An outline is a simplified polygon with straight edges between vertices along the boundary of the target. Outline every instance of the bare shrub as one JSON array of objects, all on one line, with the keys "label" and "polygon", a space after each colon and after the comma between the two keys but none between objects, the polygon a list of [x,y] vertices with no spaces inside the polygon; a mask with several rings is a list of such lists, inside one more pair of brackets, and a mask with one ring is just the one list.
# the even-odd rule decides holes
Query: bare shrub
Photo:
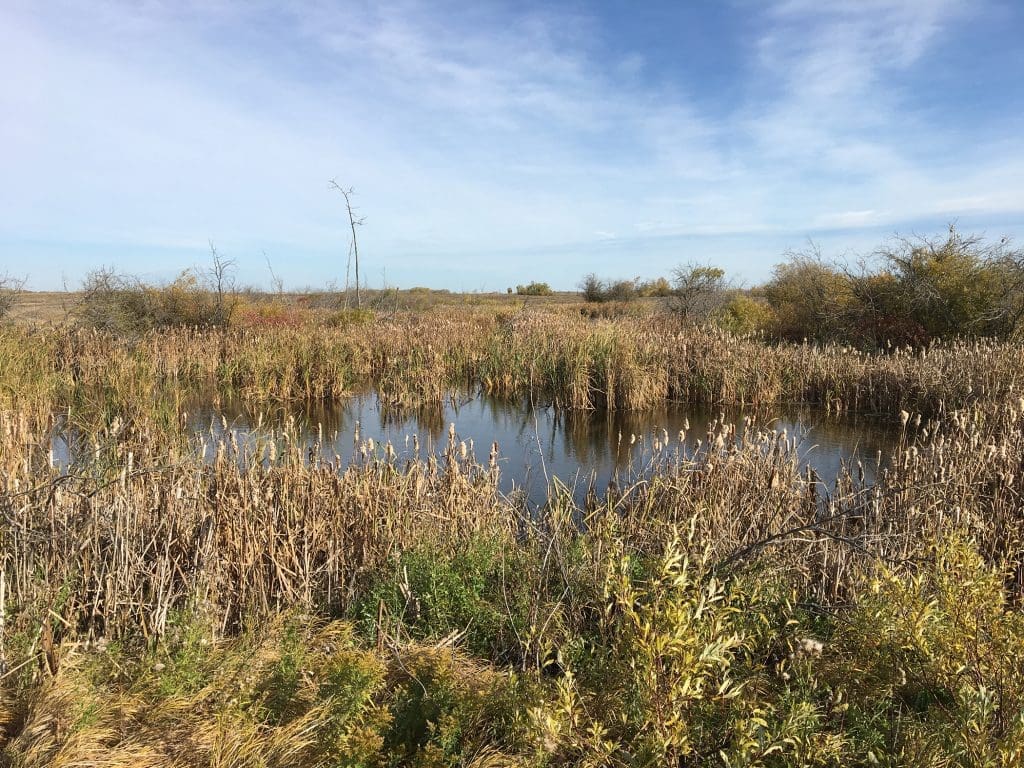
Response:
[{"label": "bare shrub", "polygon": [[24,288],[25,283],[24,279],[15,278],[5,272],[0,274],[0,321],[6,319],[15,305],[20,295]]},{"label": "bare shrub", "polygon": [[704,322],[710,320],[722,307],[726,301],[729,287],[725,279],[725,272],[720,268],[703,264],[692,263],[676,267],[673,271],[673,288],[670,300],[670,307],[679,317],[689,322]]},{"label": "bare shrub", "polygon": [[138,333],[154,328],[187,326],[202,327],[225,327],[229,325],[240,301],[234,278],[234,260],[221,257],[211,243],[212,262],[206,270],[185,270],[169,283],[159,285],[149,284],[134,276],[120,273],[110,266],[91,271],[83,281],[80,298],[74,313],[82,326],[118,333]]}]

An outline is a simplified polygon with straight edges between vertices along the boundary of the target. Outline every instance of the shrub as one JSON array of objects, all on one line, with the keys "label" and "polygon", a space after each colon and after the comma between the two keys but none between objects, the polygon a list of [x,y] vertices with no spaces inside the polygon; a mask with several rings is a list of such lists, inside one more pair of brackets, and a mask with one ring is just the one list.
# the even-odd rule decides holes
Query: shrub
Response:
[{"label": "shrub", "polygon": [[743,294],[736,294],[723,306],[718,318],[718,323],[729,332],[739,335],[748,335],[765,331],[771,328],[776,319],[772,310],[765,302]]},{"label": "shrub", "polygon": [[784,339],[798,341],[807,338],[823,341],[844,340],[846,335],[845,314],[852,300],[849,282],[838,268],[826,263],[816,251],[791,253],[789,259],[774,268],[772,277],[763,289],[764,295],[775,316],[774,336]]},{"label": "shrub", "polygon": [[659,277],[654,279],[646,281],[639,281],[636,286],[638,295],[647,298],[663,298],[671,296],[672,292],[672,286],[666,278]]},{"label": "shrub", "polygon": [[837,700],[845,700],[845,719],[861,753],[916,755],[917,765],[1019,765],[1024,753],[1024,660],[1018,652],[1024,640],[1024,618],[1019,609],[1007,604],[1003,574],[987,565],[971,543],[956,537],[934,545],[929,562],[914,576],[887,569],[864,580],[863,591],[853,610],[838,623],[819,672]]},{"label": "shrub", "polygon": [[149,285],[135,277],[120,274],[109,267],[91,271],[84,280],[75,313],[79,323],[87,327],[119,333],[139,333],[150,329],[185,326],[202,327],[223,326],[229,323],[239,300],[236,296],[212,289],[192,270],[183,271],[173,282],[163,285]]},{"label": "shrub", "polygon": [[516,285],[516,293],[520,295],[543,296],[551,295],[553,292],[549,285],[544,282],[532,282],[527,285]]},{"label": "shrub", "polygon": [[929,339],[959,335],[1008,336],[1015,330],[1024,311],[1024,254],[1010,250],[1005,239],[995,244],[987,244],[981,237],[961,235],[952,226],[945,240],[934,238],[897,238],[894,244],[881,249],[878,255],[885,270],[892,275],[897,295],[896,306],[915,319]]},{"label": "shrub", "polygon": [[604,568],[604,608],[599,613],[597,635],[584,644],[589,650],[557,680],[555,694],[530,713],[554,764],[591,765],[697,765],[720,761],[727,765],[803,765],[836,763],[842,743],[826,732],[817,708],[802,699],[779,702],[769,672],[759,661],[771,653],[771,645],[785,643],[794,616],[787,600],[754,577],[724,581],[716,577],[698,553],[692,535],[686,542],[675,536],[664,543],[664,553],[655,557],[630,554],[623,541],[605,542],[607,555],[599,561]]},{"label": "shrub", "polygon": [[681,318],[690,322],[705,322],[711,320],[720,309],[725,300],[727,293],[724,270],[709,265],[691,264],[673,269],[673,282],[670,305],[675,314]]},{"label": "shrub", "polygon": [[1006,238],[993,245],[976,236],[963,236],[951,227],[946,238],[898,238],[876,251],[873,260],[854,269],[825,262],[816,248],[790,254],[787,261],[777,266],[762,292],[775,314],[773,333],[779,338],[793,340],[808,338],[874,348],[891,344],[920,346],[935,340],[963,336],[1010,337],[1016,333],[1024,314],[1024,253],[1010,249]]},{"label": "shrub", "polygon": [[579,286],[580,291],[585,301],[594,303],[606,301],[604,283],[593,272],[584,277]]},{"label": "shrub", "polygon": [[640,294],[637,280],[602,280],[594,274],[589,274],[581,282],[579,287],[584,300],[588,302],[599,303],[614,301],[615,302],[626,302],[636,299]]}]

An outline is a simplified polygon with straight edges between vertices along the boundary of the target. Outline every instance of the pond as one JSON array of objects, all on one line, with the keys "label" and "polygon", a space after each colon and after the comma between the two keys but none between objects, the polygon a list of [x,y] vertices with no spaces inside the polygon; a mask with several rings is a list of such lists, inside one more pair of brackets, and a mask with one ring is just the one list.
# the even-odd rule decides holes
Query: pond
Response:
[{"label": "pond", "polygon": [[[417,445],[421,456],[442,451],[448,442],[450,425],[454,425],[457,442],[464,442],[482,463],[487,463],[492,444],[497,442],[501,492],[520,492],[533,504],[543,504],[552,478],[559,478],[580,502],[592,486],[600,495],[612,480],[641,474],[666,436],[673,449],[678,448],[680,432],[685,430],[684,450],[692,454],[699,440],[706,440],[709,425],[722,418],[737,425],[737,437],[742,435],[745,413],[671,404],[646,412],[569,412],[475,394],[453,395],[443,407],[397,414],[383,407],[373,392],[364,392],[329,407],[254,417],[235,407],[196,406],[187,421],[194,431],[219,438],[230,430],[244,451],[264,428],[290,424],[305,445],[311,447],[321,438],[324,455],[337,454],[345,465],[358,456],[358,441],[372,438],[379,447],[391,443],[399,460],[413,457]],[[788,408],[773,420],[758,416],[757,423],[796,438],[802,466],[813,468],[824,484],[831,487],[844,462],[862,461],[868,483],[888,458],[899,434],[892,423],[865,417],[829,417],[818,409]]]}]

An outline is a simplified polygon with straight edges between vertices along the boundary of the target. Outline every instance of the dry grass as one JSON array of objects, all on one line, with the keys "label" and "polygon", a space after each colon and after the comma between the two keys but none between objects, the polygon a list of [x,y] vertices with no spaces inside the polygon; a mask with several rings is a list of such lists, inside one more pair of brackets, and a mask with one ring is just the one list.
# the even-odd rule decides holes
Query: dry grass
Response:
[{"label": "dry grass", "polygon": [[[576,509],[569,495],[555,495],[545,516],[528,521],[515,502],[498,495],[496,468],[479,465],[451,439],[443,454],[397,463],[390,445],[362,444],[360,462],[342,470],[340,457],[304,448],[293,434],[271,432],[241,457],[233,437],[219,439],[209,451],[160,440],[156,425],[114,426],[92,436],[92,453],[68,473],[50,464],[46,437],[27,419],[0,415],[4,444],[0,504],[8,596],[17,605],[60,614],[60,625],[79,633],[115,636],[127,630],[160,637],[171,614],[199,603],[215,614],[223,631],[237,626],[247,616],[268,616],[292,606],[339,612],[350,606],[364,580],[414,541],[433,541],[445,550],[481,531],[538,530],[543,548],[553,537],[570,541],[581,523],[586,531],[612,526],[637,552],[654,553],[670,527],[694,525],[696,540],[722,562],[763,561],[823,599],[837,599],[863,555],[894,563],[910,561],[930,542],[952,529],[971,535],[992,563],[1019,560],[1024,422],[1017,406],[990,406],[952,414],[907,428],[890,465],[867,487],[854,467],[840,476],[833,490],[800,469],[798,442],[750,423],[739,441],[730,425],[715,426],[705,435],[667,435],[656,441],[650,472],[590,509]],[[199,454],[211,452],[216,456],[207,464]]]},{"label": "dry grass", "polygon": [[479,388],[497,396],[530,399],[570,410],[644,410],[669,402],[764,408],[781,403],[810,403],[832,412],[896,414],[901,409],[933,415],[977,403],[998,402],[1022,388],[1021,344],[1008,342],[950,342],[919,351],[899,350],[874,355],[836,346],[790,345],[770,346],[717,331],[682,326],[662,314],[594,321],[563,311],[497,311],[482,309],[359,317],[336,326],[299,327],[277,326],[261,330],[166,330],[126,338],[91,331],[0,329],[0,346],[15,363],[0,372],[0,402],[51,401],[50,412],[70,407],[84,419],[142,418],[141,409],[161,408],[171,422],[188,401],[233,398],[259,410],[269,404],[330,401],[367,386],[375,386],[384,405],[405,409],[440,405],[453,390]]},{"label": "dry grass", "polygon": [[[222,333],[182,330],[125,338],[67,330],[0,330],[0,726],[0,760],[13,765],[655,765],[672,764],[823,765],[850,764],[881,743],[896,765],[1014,764],[1024,745],[1024,671],[1008,650],[1024,639],[1018,608],[1024,583],[1024,401],[1018,400],[1020,347],[1010,343],[953,343],[918,352],[865,355],[841,347],[779,346],[634,318],[594,321],[566,314],[474,311],[364,321],[312,334],[293,328]],[[794,399],[832,408],[889,411],[902,428],[891,462],[869,486],[854,465],[829,485],[801,470],[797,443],[751,420],[740,438],[724,423],[703,434],[659,435],[650,446],[648,471],[580,507],[556,484],[545,509],[532,512],[498,493],[496,461],[479,463],[452,438],[440,454],[398,463],[390,446],[364,442],[352,467],[285,429],[269,430],[244,455],[229,434],[197,450],[180,429],[190,396],[240,396],[255,404],[335,397],[369,382],[397,407],[433,402],[460,385],[549,400],[566,409],[645,407],[669,400],[763,405]],[[55,415],[69,411],[83,448],[71,469],[54,466],[48,448]],[[813,663],[815,632],[837,645],[834,660]]]}]

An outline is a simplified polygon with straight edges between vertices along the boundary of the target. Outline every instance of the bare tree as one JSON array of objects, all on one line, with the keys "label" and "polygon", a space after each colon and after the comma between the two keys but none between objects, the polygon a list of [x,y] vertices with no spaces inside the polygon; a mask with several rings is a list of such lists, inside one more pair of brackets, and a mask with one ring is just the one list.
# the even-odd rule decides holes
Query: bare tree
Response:
[{"label": "bare tree", "polygon": [[209,242],[211,254],[211,265],[206,271],[207,279],[215,294],[215,307],[214,320],[217,325],[226,326],[229,322],[235,306],[234,296],[235,292],[234,271],[236,264],[235,260],[221,257],[212,240]]},{"label": "bare tree", "polygon": [[263,254],[269,271],[271,276],[271,281],[274,292],[278,295],[279,298],[283,296],[284,292],[284,284],[282,279],[275,273],[269,257],[264,250]]},{"label": "bare tree", "polygon": [[15,278],[6,273],[0,273],[0,320],[5,319],[17,301],[24,288],[26,281],[24,278]]},{"label": "bare tree", "polygon": [[357,242],[356,227],[362,225],[365,221],[365,217],[356,217],[351,202],[351,198],[355,193],[354,188],[350,187],[346,189],[339,185],[336,180],[332,179],[329,183],[330,187],[338,191],[344,198],[348,215],[352,236],[350,249],[350,253],[354,254],[355,268],[356,309],[360,307],[360,286],[358,246]]}]

